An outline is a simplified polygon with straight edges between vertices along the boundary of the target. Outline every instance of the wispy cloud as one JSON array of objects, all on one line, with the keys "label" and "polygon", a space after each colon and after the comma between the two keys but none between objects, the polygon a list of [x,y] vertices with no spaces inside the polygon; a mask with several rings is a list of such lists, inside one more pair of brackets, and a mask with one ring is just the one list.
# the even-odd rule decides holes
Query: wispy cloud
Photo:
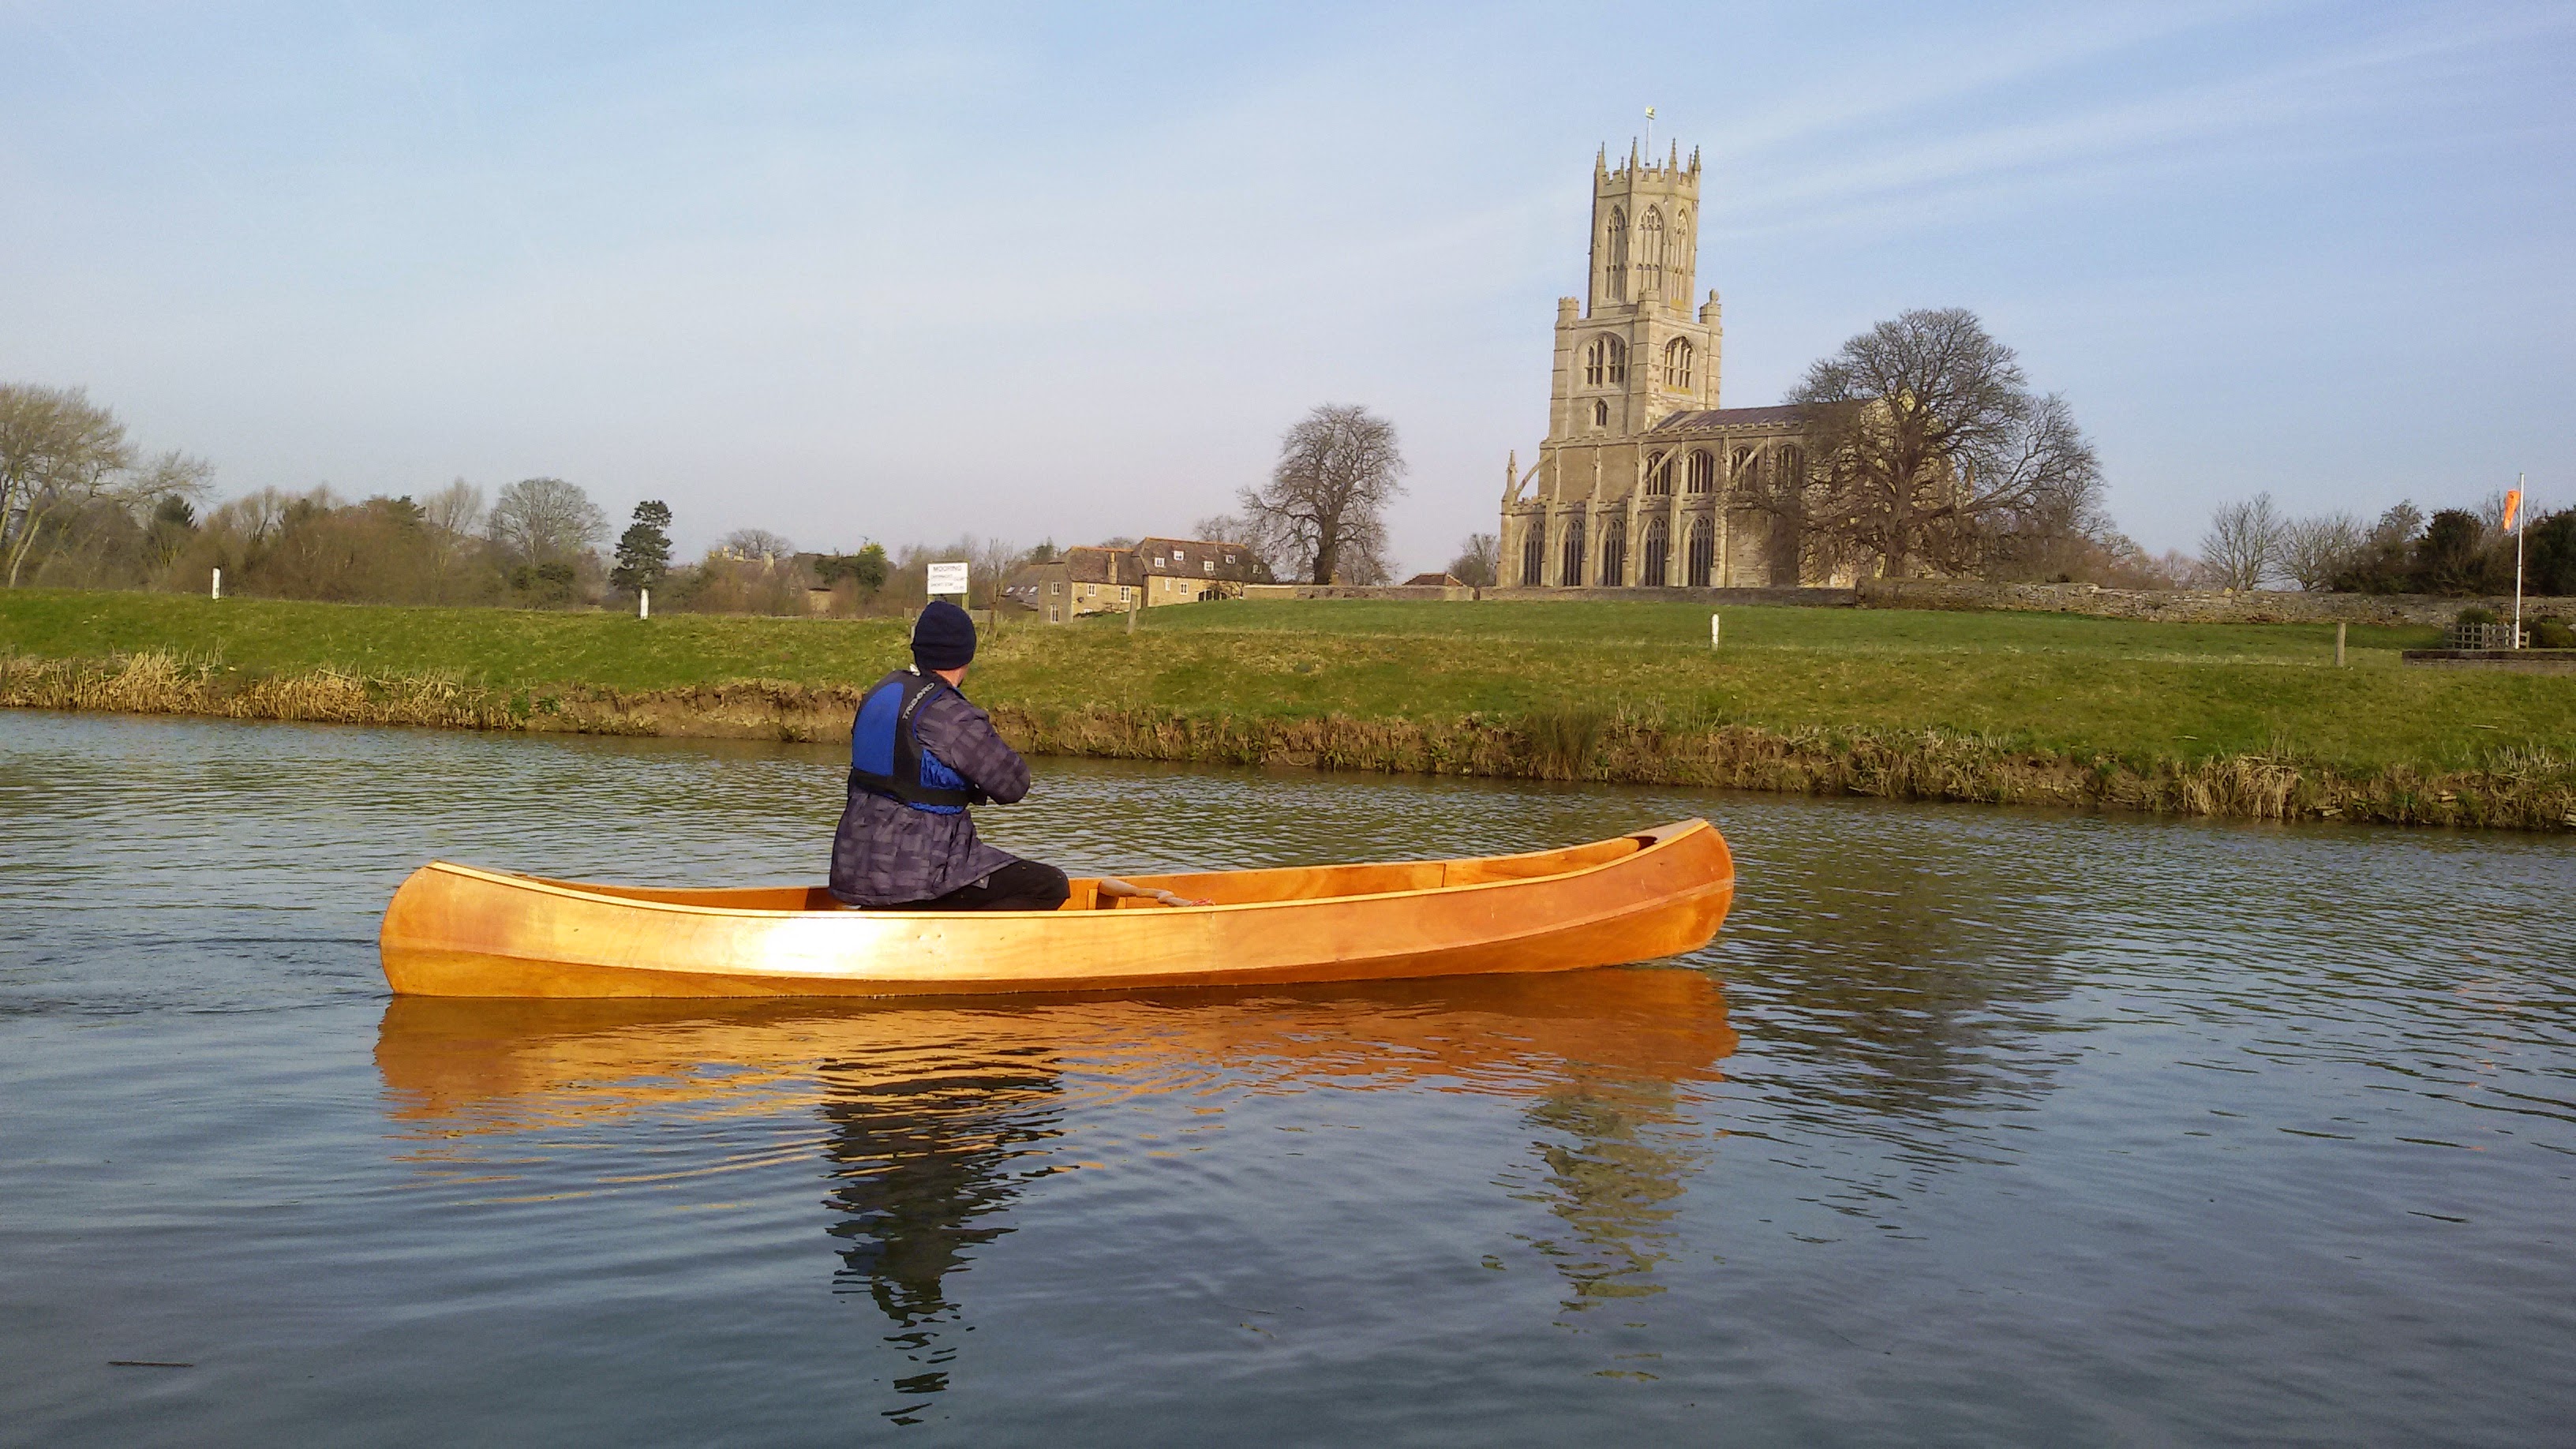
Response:
[{"label": "wispy cloud", "polygon": [[[2576,18],[2534,14],[2471,23],[2423,22],[2312,54],[2276,58],[2216,80],[2180,83],[2096,104],[2078,104],[1972,129],[1954,129],[1916,103],[1871,105],[1866,138],[1858,115],[1836,121],[1824,109],[1770,146],[1733,145],[1740,169],[1711,219],[1726,236],[1839,229],[1902,215],[1940,223],[1998,199],[2033,206],[2062,191],[2089,188],[2108,175],[2159,165],[2235,165],[2298,134],[2333,129],[2348,156],[2379,146],[2420,145],[2419,136],[2365,137],[2350,126],[2357,117],[2393,110],[2397,93],[2417,108],[2439,87],[2459,88],[2463,102],[2527,41],[2576,35]],[[1971,85],[1924,92],[1924,99],[1966,96],[2058,66],[2089,66],[2146,37],[2145,33],[2109,33],[2092,45],[2034,49],[2020,66],[1993,68]]]}]

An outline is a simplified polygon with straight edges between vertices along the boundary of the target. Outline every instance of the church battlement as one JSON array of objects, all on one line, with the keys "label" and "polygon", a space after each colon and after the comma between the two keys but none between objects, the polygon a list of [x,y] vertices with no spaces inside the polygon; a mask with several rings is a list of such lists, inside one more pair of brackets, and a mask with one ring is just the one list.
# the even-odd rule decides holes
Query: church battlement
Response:
[{"label": "church battlement", "polygon": [[1633,140],[1630,157],[1613,170],[1604,144],[1596,155],[1596,185],[1606,185],[1614,181],[1627,184],[1638,180],[1687,186],[1695,198],[1701,170],[1700,154],[1696,146],[1685,164],[1680,157],[1677,142],[1673,143],[1666,161],[1660,164],[1642,159],[1639,147]]}]

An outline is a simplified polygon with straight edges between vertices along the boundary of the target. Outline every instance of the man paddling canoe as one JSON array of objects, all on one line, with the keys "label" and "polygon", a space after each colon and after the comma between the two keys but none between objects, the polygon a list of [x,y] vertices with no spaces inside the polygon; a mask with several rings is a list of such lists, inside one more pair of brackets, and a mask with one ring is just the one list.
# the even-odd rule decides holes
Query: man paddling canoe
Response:
[{"label": "man paddling canoe", "polygon": [[829,886],[834,897],[851,906],[921,910],[1053,910],[1069,897],[1067,877],[1053,866],[1012,856],[980,841],[967,806],[1020,801],[1030,788],[1029,765],[995,733],[988,716],[959,691],[978,642],[972,620],[959,606],[940,599],[926,606],[912,631],[913,666],[892,672],[869,691],[854,717],[847,802],[835,836]]}]

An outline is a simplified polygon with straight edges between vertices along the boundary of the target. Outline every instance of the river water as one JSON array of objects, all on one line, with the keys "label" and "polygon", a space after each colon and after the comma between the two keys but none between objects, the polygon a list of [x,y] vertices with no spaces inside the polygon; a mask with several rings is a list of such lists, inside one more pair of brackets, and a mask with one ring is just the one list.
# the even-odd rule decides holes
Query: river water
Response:
[{"label": "river water", "polygon": [[1717,794],[1044,762],[1030,803],[982,812],[997,841],[1084,871],[1418,857],[1536,848],[1705,813],[1738,851],[1738,907],[1711,949],[1656,967],[1518,980],[959,1006],[392,1002],[372,944],[378,912],[405,872],[433,855],[559,875],[673,884],[808,879],[822,868],[842,767],[814,747],[559,739],[0,713],[0,1441],[84,1444],[1529,1443],[2541,1443],[2576,1424],[2576,849],[2561,838],[2253,826]]}]

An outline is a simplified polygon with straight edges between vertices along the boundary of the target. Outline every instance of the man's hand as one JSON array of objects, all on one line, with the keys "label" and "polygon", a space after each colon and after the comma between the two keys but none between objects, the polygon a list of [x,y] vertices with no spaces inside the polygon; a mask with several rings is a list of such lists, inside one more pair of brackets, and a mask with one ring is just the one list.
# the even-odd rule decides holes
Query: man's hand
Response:
[{"label": "man's hand", "polygon": [[1158,888],[1145,888],[1115,877],[1102,877],[1097,881],[1098,894],[1114,898],[1138,898],[1149,899],[1166,906],[1206,906],[1215,904],[1212,900],[1183,897],[1174,892]]}]

